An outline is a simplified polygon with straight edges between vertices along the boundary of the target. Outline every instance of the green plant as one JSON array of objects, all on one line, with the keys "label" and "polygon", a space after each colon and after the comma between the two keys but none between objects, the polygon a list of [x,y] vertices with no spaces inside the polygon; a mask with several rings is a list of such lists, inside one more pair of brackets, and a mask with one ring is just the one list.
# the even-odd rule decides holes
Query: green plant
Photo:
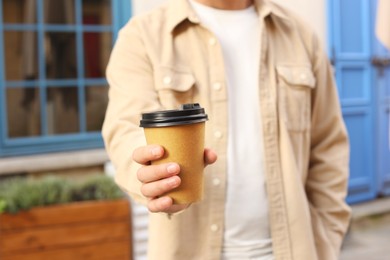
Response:
[{"label": "green plant", "polygon": [[0,213],[4,212],[11,213],[16,213],[23,210],[27,210],[33,207],[43,206],[68,203],[79,201],[94,200],[101,200],[116,199],[124,197],[124,194],[118,187],[111,178],[104,175],[96,175],[81,182],[53,176],[49,176],[41,179],[13,178],[1,181],[0,186]]},{"label": "green plant", "polygon": [[72,201],[96,200],[103,200],[108,198],[115,199],[123,197],[123,193],[114,182],[111,178],[107,177],[97,176],[88,179],[80,183],[73,186],[71,194]]}]

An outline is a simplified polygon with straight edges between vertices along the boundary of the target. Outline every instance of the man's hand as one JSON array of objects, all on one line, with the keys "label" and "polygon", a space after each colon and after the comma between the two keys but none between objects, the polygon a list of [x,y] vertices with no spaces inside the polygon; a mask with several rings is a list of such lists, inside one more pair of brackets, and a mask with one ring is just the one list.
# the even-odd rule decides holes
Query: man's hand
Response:
[{"label": "man's hand", "polygon": [[[133,153],[133,160],[143,165],[137,172],[137,177],[142,184],[141,192],[145,197],[149,199],[148,206],[149,211],[154,212],[176,213],[188,207],[188,204],[180,205],[173,204],[173,200],[168,196],[161,196],[165,193],[174,189],[180,185],[181,181],[179,176],[180,168],[178,164],[174,162],[157,165],[151,165],[150,162],[159,159],[164,156],[164,151],[163,147],[156,145],[147,145],[136,149]],[[204,154],[204,158],[205,166],[213,163],[217,160],[217,156],[215,152],[209,149],[205,149]]]}]

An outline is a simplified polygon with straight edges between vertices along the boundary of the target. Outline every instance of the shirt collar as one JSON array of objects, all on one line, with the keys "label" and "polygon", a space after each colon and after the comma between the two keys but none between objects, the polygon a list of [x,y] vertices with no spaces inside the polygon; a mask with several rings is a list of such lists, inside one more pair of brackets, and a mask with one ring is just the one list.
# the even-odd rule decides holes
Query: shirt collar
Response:
[{"label": "shirt collar", "polygon": [[167,15],[169,30],[172,31],[181,23],[185,20],[188,20],[193,23],[200,23],[199,19],[187,0],[170,0],[169,3],[168,11]]},{"label": "shirt collar", "polygon": [[[168,10],[168,27],[171,32],[181,23],[186,20],[190,21],[192,23],[196,24],[200,23],[199,19],[196,14],[187,0],[170,0]],[[286,14],[267,0],[255,0],[255,7],[260,17],[263,19],[271,15],[281,19],[288,23],[289,18],[286,15]]]}]

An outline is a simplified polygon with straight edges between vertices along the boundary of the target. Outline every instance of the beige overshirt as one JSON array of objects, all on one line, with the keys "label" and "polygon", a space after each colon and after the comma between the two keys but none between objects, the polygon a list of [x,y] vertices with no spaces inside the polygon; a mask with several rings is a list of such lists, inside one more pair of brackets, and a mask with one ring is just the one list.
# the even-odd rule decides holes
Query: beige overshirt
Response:
[{"label": "beige overshirt", "polygon": [[[348,139],[341,113],[332,70],[316,36],[299,18],[282,8],[265,0],[256,0],[256,8],[263,23],[259,78],[259,98],[261,106],[264,152],[266,186],[269,203],[269,218],[275,259],[314,260],[336,260],[350,219],[350,210],[345,201],[348,177],[349,149]],[[107,76],[110,86],[108,107],[103,129],[103,135],[108,153],[115,167],[117,183],[135,199],[143,204],[147,200],[140,194],[140,184],[135,175],[140,165],[132,161],[132,153],[135,148],[145,144],[143,129],[139,127],[140,113],[149,111],[174,108],[183,103],[199,102],[210,116],[206,126],[206,145],[218,153],[218,162],[205,168],[205,197],[203,201],[170,218],[164,213],[151,214],[149,220],[149,242],[148,259],[153,260],[175,259],[220,260],[223,240],[224,205],[226,193],[227,141],[227,105],[228,99],[221,47],[213,34],[200,24],[194,12],[186,0],[170,0],[167,4],[148,13],[134,17],[121,29],[107,68]]]}]

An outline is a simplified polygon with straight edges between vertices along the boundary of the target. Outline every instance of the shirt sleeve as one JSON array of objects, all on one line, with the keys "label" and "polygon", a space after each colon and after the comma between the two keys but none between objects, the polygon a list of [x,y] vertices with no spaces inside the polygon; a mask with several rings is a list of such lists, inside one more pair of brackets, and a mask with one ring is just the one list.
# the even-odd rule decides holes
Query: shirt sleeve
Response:
[{"label": "shirt sleeve", "polygon": [[138,28],[136,22],[130,21],[125,27],[120,30],[118,38],[112,51],[106,72],[107,79],[109,84],[109,101],[103,126],[102,133],[107,152],[115,168],[115,180],[120,187],[138,202],[142,203],[146,203],[146,199],[140,192],[141,183],[138,181],[136,172],[141,166],[132,160],[133,149],[146,144],[142,128],[139,127],[140,116],[142,112],[156,110],[160,107],[158,97],[154,87],[153,72],[152,66],[148,56],[146,48],[142,40],[142,34]]},{"label": "shirt sleeve", "polygon": [[318,42],[317,38],[315,38],[313,49],[314,56],[313,69],[317,83],[312,95],[311,142],[311,146],[309,172],[306,185],[306,189],[311,208],[319,218],[325,228],[327,237],[334,249],[336,256],[340,251],[341,245],[345,234],[348,228],[350,219],[350,209],[345,200],[347,193],[347,188],[349,173],[349,141],[342,115],[336,86],[333,75],[333,70],[325,53]]}]

